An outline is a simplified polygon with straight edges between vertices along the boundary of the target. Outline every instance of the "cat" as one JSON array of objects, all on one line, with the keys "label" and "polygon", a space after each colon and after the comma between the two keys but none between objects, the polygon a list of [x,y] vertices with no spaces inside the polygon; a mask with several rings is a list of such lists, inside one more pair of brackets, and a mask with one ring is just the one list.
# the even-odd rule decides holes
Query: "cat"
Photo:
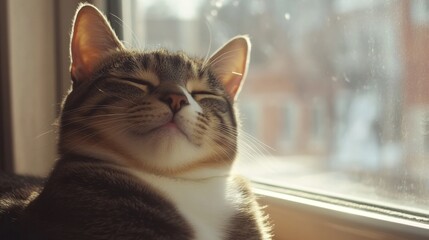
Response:
[{"label": "cat", "polygon": [[151,51],[139,51],[126,49],[117,37],[102,13],[91,4],[82,4],[78,8],[74,21],[70,44],[72,88],[63,103],[59,124],[58,159],[48,179],[10,177],[0,182],[10,187],[0,188],[0,238],[30,240],[143,239],[255,240],[271,239],[268,218],[256,201],[247,181],[231,173],[231,168],[237,153],[237,120],[234,108],[234,103],[244,81],[249,63],[250,51],[250,42],[247,36],[238,36],[232,39],[206,60],[189,56],[182,52],[171,52],[163,49]]}]

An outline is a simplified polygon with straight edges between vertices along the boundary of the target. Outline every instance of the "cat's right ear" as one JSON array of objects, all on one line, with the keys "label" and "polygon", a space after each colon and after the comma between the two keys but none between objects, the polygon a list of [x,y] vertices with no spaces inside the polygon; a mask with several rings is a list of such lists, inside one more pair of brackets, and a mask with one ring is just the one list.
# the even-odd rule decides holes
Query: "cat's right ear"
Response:
[{"label": "cat's right ear", "polygon": [[73,82],[79,82],[89,80],[97,64],[109,53],[113,51],[119,51],[125,48],[124,47],[101,12],[96,8],[89,4],[82,4],[77,11],[74,20],[70,47],[71,63],[70,70]]}]

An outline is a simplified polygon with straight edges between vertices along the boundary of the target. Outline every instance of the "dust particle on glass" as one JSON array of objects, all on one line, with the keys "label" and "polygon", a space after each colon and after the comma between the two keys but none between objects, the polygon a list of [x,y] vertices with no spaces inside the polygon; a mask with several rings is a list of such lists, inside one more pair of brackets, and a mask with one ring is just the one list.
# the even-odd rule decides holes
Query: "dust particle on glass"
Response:
[{"label": "dust particle on glass", "polygon": [[290,16],[291,17],[289,13],[285,13],[284,17],[285,17],[286,20],[290,20]]},{"label": "dust particle on glass", "polygon": [[215,2],[215,6],[218,8],[221,8],[223,5],[223,1],[221,0],[219,0]]},{"label": "dust particle on glass", "polygon": [[350,80],[347,75],[344,74],[344,80],[349,83],[350,83]]}]

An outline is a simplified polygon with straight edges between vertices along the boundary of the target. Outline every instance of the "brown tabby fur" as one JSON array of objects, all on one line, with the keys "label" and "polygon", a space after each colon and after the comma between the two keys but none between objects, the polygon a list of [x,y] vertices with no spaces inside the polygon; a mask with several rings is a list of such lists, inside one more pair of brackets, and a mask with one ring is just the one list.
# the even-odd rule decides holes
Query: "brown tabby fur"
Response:
[{"label": "brown tabby fur", "polygon": [[[102,61],[85,69],[72,65],[73,88],[64,102],[60,120],[59,159],[45,184],[42,179],[0,175],[0,239],[40,240],[155,239],[195,239],[195,231],[178,210],[175,205],[152,185],[126,171],[130,169],[171,178],[200,169],[230,168],[237,152],[237,122],[234,112],[234,97],[239,86],[229,87],[221,82],[219,72],[214,69],[215,64],[196,58],[192,58],[182,53],[172,53],[165,50],[142,52],[122,49],[106,53]],[[198,91],[190,93],[202,108],[194,123],[187,125],[193,130],[186,140],[197,146],[203,146],[208,140],[214,152],[201,158],[174,167],[164,168],[130,151],[128,146],[111,137],[126,131],[138,136],[143,135],[136,126],[156,121],[162,114],[156,111],[161,107],[174,109],[168,94],[180,94],[190,81],[199,86]],[[238,177],[233,177],[234,187],[238,190],[242,204],[226,224],[224,240],[251,240],[270,239],[269,229],[265,218],[246,181]],[[116,158],[95,156],[81,149],[100,149],[115,154]],[[96,11],[91,5],[81,5],[80,11]],[[117,36],[111,36],[114,43]],[[120,122],[126,126],[117,127]]]}]

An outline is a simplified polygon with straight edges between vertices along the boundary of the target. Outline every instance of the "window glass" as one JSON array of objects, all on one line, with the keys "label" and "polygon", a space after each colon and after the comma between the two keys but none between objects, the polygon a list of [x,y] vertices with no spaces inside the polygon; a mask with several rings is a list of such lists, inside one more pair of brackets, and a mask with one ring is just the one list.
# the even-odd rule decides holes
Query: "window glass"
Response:
[{"label": "window glass", "polygon": [[241,153],[237,170],[255,181],[293,188],[297,188],[377,204],[424,213],[429,213],[429,21],[429,2],[425,0],[271,0],[136,0],[123,2],[132,17],[124,25],[125,42],[130,46],[149,49],[161,46],[175,50],[183,50],[193,55],[206,56],[208,52],[212,52],[232,37],[239,34],[248,34],[252,42],[251,64],[244,88],[240,95],[238,104],[243,122]]}]

